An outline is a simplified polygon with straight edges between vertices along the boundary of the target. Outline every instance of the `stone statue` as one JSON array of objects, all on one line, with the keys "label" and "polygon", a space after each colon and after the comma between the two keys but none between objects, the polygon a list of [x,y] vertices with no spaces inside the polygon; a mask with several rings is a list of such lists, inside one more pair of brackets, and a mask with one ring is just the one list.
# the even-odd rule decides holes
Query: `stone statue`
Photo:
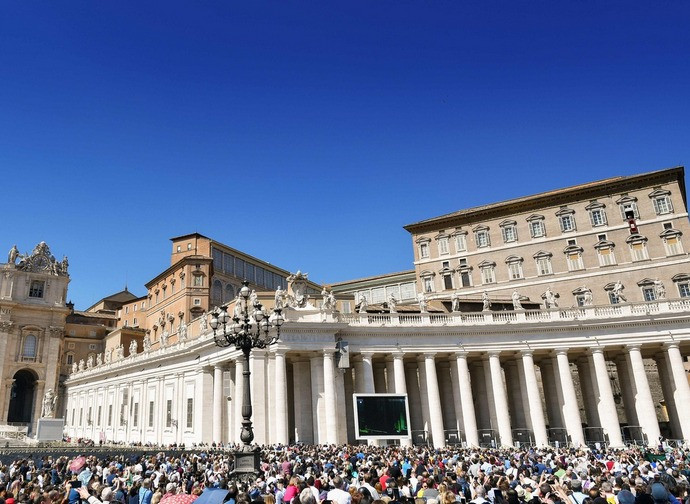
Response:
[{"label": "stone statue", "polygon": [[418,300],[420,311],[420,313],[427,313],[428,305],[427,298],[423,291],[418,294]]},{"label": "stone statue", "polygon": [[321,292],[322,298],[322,308],[324,309],[328,309],[328,292],[326,288],[324,287]]},{"label": "stone statue", "polygon": [[392,292],[388,297],[388,306],[390,313],[397,313],[397,300]]},{"label": "stone statue", "polygon": [[201,317],[200,322],[200,331],[203,332],[207,330],[208,326],[208,316],[207,312],[204,312]]},{"label": "stone statue", "polygon": [[116,354],[117,360],[121,360],[124,359],[124,346],[121,342],[116,348]]},{"label": "stone statue", "polygon": [[328,295],[328,299],[330,307],[330,309],[335,311],[337,306],[336,305],[336,299],[332,291],[333,290],[331,290]]},{"label": "stone statue", "polygon": [[255,307],[255,308],[260,304],[258,299],[258,295],[254,289],[252,289],[249,299],[251,306]]},{"label": "stone statue", "polygon": [[324,311],[331,311],[336,309],[336,302],[335,297],[331,291],[329,291],[324,287],[321,293],[322,297],[322,301],[321,310]]},{"label": "stone statue", "polygon": [[521,304],[521,297],[517,290],[514,290],[512,294],[513,310],[523,310],[523,308]]},{"label": "stone statue", "polygon": [[242,320],[242,298],[241,294],[238,293],[233,310],[233,318],[237,319]]},{"label": "stone statue", "polygon": [[129,348],[129,355],[132,356],[136,355],[138,350],[138,345],[136,340],[132,340],[130,343]]},{"label": "stone statue", "polygon": [[86,368],[89,369],[93,367],[94,363],[94,359],[93,355],[89,355],[87,358],[86,363]]},{"label": "stone statue", "polygon": [[96,357],[96,366],[101,366],[103,362],[103,355],[99,353]]},{"label": "stone statue", "polygon": [[488,292],[484,291],[482,295],[482,311],[490,311],[491,307],[491,303]]},{"label": "stone statue", "polygon": [[286,292],[280,288],[282,287],[280,286],[279,285],[275,292],[274,301],[274,309],[283,309],[285,305],[285,298]]},{"label": "stone statue", "polygon": [[186,341],[187,337],[187,326],[183,319],[182,321],[181,319],[178,329],[178,342]]},{"label": "stone statue", "polygon": [[624,287],[620,280],[618,280],[614,285],[613,289],[612,290],[614,296],[617,300],[619,302],[627,302],[627,298],[622,294]]},{"label": "stone statue", "polygon": [[110,364],[112,360],[112,348],[105,350],[104,360],[105,364]]},{"label": "stone statue", "polygon": [[583,304],[585,306],[591,306],[593,303],[593,297],[591,289],[585,288],[583,294],[584,295]]},{"label": "stone statue", "polygon": [[69,264],[67,256],[65,255],[62,260],[61,264],[61,268],[60,268],[63,275],[67,275],[68,274],[68,270]]},{"label": "stone statue", "polygon": [[80,359],[78,365],[78,369],[79,371],[83,371],[85,368],[85,363],[84,359]]},{"label": "stone statue", "polygon": [[19,256],[19,251],[16,245],[16,243],[9,252],[8,257],[8,263],[14,265],[15,265],[16,261]]},{"label": "stone statue", "polygon": [[44,396],[42,405],[42,409],[41,418],[53,418],[58,397],[57,397],[52,388],[48,389]]},{"label": "stone statue", "polygon": [[77,362],[73,362],[72,367],[72,373],[77,373],[78,371],[78,364]]},{"label": "stone statue", "polygon": [[361,294],[359,296],[359,307],[358,312],[361,313],[367,313],[368,303],[365,295]]},{"label": "stone statue", "polygon": [[550,308],[558,307],[557,299],[557,295],[552,291],[550,287],[548,287],[544,295],[545,302],[545,306],[547,309]]},{"label": "stone statue", "polygon": [[666,292],[664,284],[657,278],[654,282],[654,289],[656,297],[656,299],[665,299],[666,297]]},{"label": "stone statue", "polygon": [[162,348],[167,346],[169,334],[167,330],[163,330],[165,331],[162,331],[160,339],[160,347]]},{"label": "stone statue", "polygon": [[143,341],[143,348],[144,352],[146,352],[150,351],[151,347],[151,340],[149,335],[148,333],[144,336]]},{"label": "stone statue", "polygon": [[451,299],[451,308],[452,312],[456,312],[459,311],[460,307],[460,295],[457,291],[452,294]]}]

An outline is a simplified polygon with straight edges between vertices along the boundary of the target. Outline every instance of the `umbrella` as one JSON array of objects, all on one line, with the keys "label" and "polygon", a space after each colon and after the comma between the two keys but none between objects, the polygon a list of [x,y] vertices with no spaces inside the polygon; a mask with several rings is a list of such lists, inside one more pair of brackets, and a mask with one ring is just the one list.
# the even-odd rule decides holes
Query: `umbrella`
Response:
[{"label": "umbrella", "polygon": [[[228,489],[210,488],[206,488],[200,496],[194,502],[194,504],[222,504],[229,491]],[[166,499],[166,504],[168,502]]]},{"label": "umbrella", "polygon": [[189,504],[192,502],[197,500],[200,496],[190,494],[186,494],[177,494],[169,496],[161,500],[159,504]]},{"label": "umbrella", "polygon": [[86,458],[83,456],[78,456],[71,462],[69,466],[69,470],[74,473],[78,473],[82,470],[86,463]]}]

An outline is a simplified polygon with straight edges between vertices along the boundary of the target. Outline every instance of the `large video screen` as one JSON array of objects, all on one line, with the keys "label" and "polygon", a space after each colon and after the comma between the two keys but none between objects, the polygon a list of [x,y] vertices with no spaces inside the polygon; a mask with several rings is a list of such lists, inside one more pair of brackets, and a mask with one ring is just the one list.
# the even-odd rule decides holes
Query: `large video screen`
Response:
[{"label": "large video screen", "polygon": [[399,439],[410,438],[410,431],[409,412],[407,396],[403,394],[354,394],[355,427],[357,439]]}]

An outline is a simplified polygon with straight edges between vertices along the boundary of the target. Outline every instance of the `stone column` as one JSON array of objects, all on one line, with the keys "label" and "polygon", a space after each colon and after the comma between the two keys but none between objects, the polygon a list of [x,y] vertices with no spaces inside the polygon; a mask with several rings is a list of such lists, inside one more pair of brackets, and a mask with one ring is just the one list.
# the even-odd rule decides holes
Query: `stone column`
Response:
[{"label": "stone column", "polygon": [[239,432],[236,431],[235,427],[236,423],[235,418],[235,402],[239,402],[236,395],[235,382],[235,371],[234,366],[226,368],[227,374],[227,396],[231,399],[226,402],[227,414],[226,431],[227,429],[226,438],[229,443],[232,443],[239,439]]},{"label": "stone column", "polygon": [[594,371],[596,388],[598,399],[597,404],[598,416],[601,424],[609,438],[609,442],[612,447],[620,447],[624,446],[616,406],[614,399],[603,350],[604,349],[598,347],[591,349],[590,353],[591,367]]},{"label": "stone column", "polygon": [[310,365],[310,361],[303,358],[292,361],[292,365],[293,369],[294,395],[295,435],[295,442],[302,442],[308,444],[315,443],[312,408],[312,391]]},{"label": "stone column", "polygon": [[601,422],[599,418],[597,402],[598,393],[594,384],[596,376],[590,364],[590,359],[586,356],[577,359],[576,362],[581,391],[581,395],[584,407],[584,412],[586,419],[587,427],[601,427]]},{"label": "stone column", "polygon": [[[41,415],[43,398],[45,390],[45,380],[36,380],[36,386],[34,396],[33,414],[32,415],[30,427],[30,435],[35,435],[37,431],[38,421]],[[85,423],[82,418],[82,431],[84,431],[83,426]]]},{"label": "stone column", "polygon": [[312,405],[312,419],[314,443],[319,444],[327,444],[327,429],[325,417],[324,382],[324,361],[323,356],[318,354],[310,358],[311,399]]},{"label": "stone column", "polygon": [[430,422],[433,446],[437,448],[445,446],[445,437],[439,387],[437,377],[434,353],[424,353],[424,361],[426,384]]},{"label": "stone column", "polygon": [[517,363],[514,359],[509,359],[504,364],[505,381],[508,395],[509,412],[512,426],[517,429],[523,429],[527,427],[527,424],[524,410],[520,385],[520,381]]},{"label": "stone column", "polygon": [[273,415],[275,419],[276,437],[272,442],[276,443],[287,444],[289,440],[288,425],[287,383],[286,364],[286,359],[285,350],[277,350],[275,353],[275,411]]},{"label": "stone column", "polygon": [[630,345],[628,348],[628,356],[632,378],[636,392],[635,399],[635,407],[640,424],[647,437],[647,443],[651,445],[656,445],[660,437],[660,432],[655,409],[648,382],[641,353],[641,349],[639,345]]},{"label": "stone column", "polygon": [[417,431],[425,430],[424,419],[422,413],[422,406],[418,375],[417,362],[416,361],[409,361],[404,363],[405,371],[405,380],[408,396],[410,415],[411,429]]},{"label": "stone column", "polygon": [[338,441],[338,434],[337,430],[338,420],[336,410],[336,389],[334,369],[334,350],[328,349],[324,350],[323,359],[324,392],[326,424],[326,442],[330,444],[336,444]]},{"label": "stone column", "polygon": [[374,391],[377,393],[385,393],[386,391],[385,363],[378,363],[373,365],[374,387]]},{"label": "stone column", "polygon": [[385,362],[386,368],[385,367],[386,377],[386,393],[395,393],[395,374],[394,363],[392,358],[388,357]]},{"label": "stone column", "polygon": [[[399,394],[407,394],[407,389],[405,373],[404,357],[404,353],[395,353],[390,362],[392,365],[388,367],[389,372],[388,376],[391,377],[388,382],[389,392]],[[412,438],[401,440],[401,446],[412,446]],[[410,415],[410,425],[407,425],[411,435],[412,427],[411,412]],[[411,403],[409,395],[408,398],[408,408],[411,408]]]},{"label": "stone column", "polygon": [[467,352],[456,352],[455,357],[455,364],[454,368],[457,374],[457,381],[453,380],[454,389],[457,389],[457,395],[459,399],[455,401],[460,407],[460,413],[456,409],[456,414],[460,414],[462,418],[462,427],[464,431],[466,441],[469,446],[478,446],[479,444],[477,425],[469,371],[467,360]]},{"label": "stone column", "polygon": [[690,388],[684,366],[683,360],[678,343],[674,342],[666,345],[666,349],[670,370],[671,381],[674,387],[673,394],[675,401],[677,412],[683,439],[690,440],[690,418],[687,413],[687,409],[690,405]]},{"label": "stone column", "polygon": [[532,351],[522,351],[522,365],[526,394],[529,405],[529,412],[535,443],[539,446],[544,446],[548,445],[548,435],[546,429],[545,419],[536,373]]},{"label": "stone column", "polygon": [[224,404],[223,403],[223,372],[221,364],[216,364],[213,369],[213,415],[212,438],[214,442],[218,443],[222,441],[222,413]]},{"label": "stone column", "polygon": [[240,434],[242,430],[242,405],[245,386],[244,383],[243,375],[246,364],[244,356],[240,354],[237,357],[235,361],[235,380],[234,415],[235,424],[234,429],[235,434],[234,436],[235,442],[240,443]]},{"label": "stone column", "polygon": [[494,405],[496,413],[498,432],[502,446],[513,446],[510,417],[507,400],[506,391],[503,380],[503,376],[500,362],[499,353],[493,352],[489,354],[489,364],[491,376],[491,381],[494,399]]},{"label": "stone column", "polygon": [[373,363],[372,361],[373,357],[373,353],[369,352],[363,352],[359,355],[361,355],[362,363],[361,392],[366,393],[375,393],[375,384]]},{"label": "stone column", "polygon": [[584,435],[573,381],[566,349],[560,349],[556,351],[556,358],[558,367],[558,371],[563,397],[563,415],[566,427],[572,443],[576,446],[584,445]]}]

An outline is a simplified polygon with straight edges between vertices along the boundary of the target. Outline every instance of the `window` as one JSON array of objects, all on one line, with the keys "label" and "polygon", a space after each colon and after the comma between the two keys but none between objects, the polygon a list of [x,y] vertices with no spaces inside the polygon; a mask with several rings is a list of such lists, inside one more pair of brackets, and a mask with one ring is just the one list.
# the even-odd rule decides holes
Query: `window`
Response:
[{"label": "window", "polygon": [[474,229],[476,248],[482,248],[490,246],[489,227],[481,226]]},{"label": "window", "polygon": [[138,401],[133,404],[132,414],[133,416],[132,421],[133,427],[137,427],[138,425],[139,405]]},{"label": "window", "polygon": [[155,405],[154,401],[150,401],[149,404],[148,425],[149,428],[152,428],[154,424]]},{"label": "window", "polygon": [[108,407],[108,420],[107,424],[109,428],[110,427],[112,426],[112,422],[113,406],[111,403]]},{"label": "window", "polygon": [[166,427],[168,428],[172,427],[172,401],[173,400],[169,399],[166,402]]},{"label": "window", "polygon": [[192,429],[193,427],[193,407],[194,399],[192,398],[188,398],[187,401],[186,423],[186,428],[188,429]]},{"label": "window", "polygon": [[663,225],[663,229],[666,230],[674,228],[671,222],[664,222]]},{"label": "window", "polygon": [[456,252],[463,252],[467,250],[467,239],[466,241],[467,232],[463,231],[458,231],[455,235],[455,240]]},{"label": "window", "polygon": [[517,223],[514,221],[503,221],[499,226],[501,227],[502,237],[504,242],[508,243],[517,241],[517,226],[516,228]]},{"label": "window", "polygon": [[508,275],[510,280],[515,280],[524,278],[522,266],[523,258],[515,256],[511,256],[506,259],[506,263],[508,267]]},{"label": "window", "polygon": [[137,318],[134,318],[133,321],[133,327],[137,327],[138,326],[138,322]]},{"label": "window", "polygon": [[68,365],[72,365],[74,361],[74,354],[72,353],[68,353],[66,356],[66,364]]},{"label": "window", "polygon": [[192,247],[191,243],[188,243],[187,245],[187,249],[188,251],[192,249]]},{"label": "window", "polygon": [[26,335],[23,343],[22,352],[22,358],[25,360],[35,360],[36,356],[37,348],[37,337],[32,334]]},{"label": "window", "polygon": [[495,275],[495,263],[486,261],[479,264],[479,266],[481,273],[482,284],[491,284],[496,282]]},{"label": "window", "polygon": [[589,212],[590,222],[592,227],[596,227],[603,226],[607,224],[605,209],[605,205],[596,201],[593,201],[584,208]]},{"label": "window", "polygon": [[639,219],[639,214],[637,204],[637,198],[628,196],[629,195],[624,195],[615,202],[619,205],[621,213],[622,220]]},{"label": "window", "polygon": [[575,271],[579,270],[584,269],[583,263],[582,256],[583,249],[575,245],[570,245],[564,249],[564,253],[566,257],[567,266],[569,271]]},{"label": "window", "polygon": [[647,247],[646,246],[647,238],[638,234],[636,235],[631,235],[626,241],[629,245],[631,253],[631,259],[633,262],[638,261],[643,261],[649,259]]},{"label": "window", "polygon": [[444,289],[447,290],[451,290],[454,288],[453,285],[452,273],[446,273],[444,274],[443,275],[443,279]]},{"label": "window", "polygon": [[546,235],[544,221],[544,217],[540,215],[532,215],[527,219],[530,231],[531,237],[536,238],[544,237]]},{"label": "window", "polygon": [[176,250],[177,252],[181,252],[181,246],[179,245],[177,245]]},{"label": "window", "polygon": [[46,282],[42,281],[35,280],[31,282],[29,292],[29,297],[34,298],[43,298],[44,292],[45,283]]},{"label": "window", "polygon": [[428,293],[433,292],[433,279],[431,276],[427,276],[423,278],[423,280],[424,292]]},{"label": "window", "polygon": [[654,287],[646,286],[642,287],[643,299],[647,302],[655,301],[656,299],[656,295]]},{"label": "window", "polygon": [[90,351],[95,351],[96,349],[96,347],[97,345],[93,343],[88,345],[90,346],[88,347]]},{"label": "window", "polygon": [[607,239],[607,235],[605,233],[603,234],[599,234],[597,235],[597,239],[599,242],[608,240]]},{"label": "window", "polygon": [[553,273],[551,259],[552,254],[545,252],[541,251],[533,256],[536,262],[537,272],[539,276],[549,275]]},{"label": "window", "polygon": [[195,275],[194,278],[194,286],[197,287],[202,287],[203,285],[203,276],[201,275]]},{"label": "window", "polygon": [[673,212],[673,208],[670,196],[671,192],[660,188],[658,188],[648,195],[652,201],[656,215],[663,215],[668,214]]},{"label": "window", "polygon": [[574,210],[570,209],[566,207],[562,207],[556,214],[559,220],[560,228],[563,233],[571,232],[576,230],[576,226],[574,214]]},{"label": "window", "polygon": [[194,298],[194,302],[193,300],[194,306],[200,306],[201,304],[201,299],[199,298]]},{"label": "window", "polygon": [[448,237],[443,236],[445,237],[439,237],[438,240],[438,247],[439,255],[445,255],[449,254],[449,248]]},{"label": "window", "polygon": [[600,266],[608,266],[616,264],[614,252],[612,247],[603,247],[598,249],[598,254],[599,262]]},{"label": "window", "polygon": [[660,235],[664,242],[665,251],[667,256],[679,255],[684,253],[682,244],[681,240],[682,232],[678,230],[674,229],[665,229]]},{"label": "window", "polygon": [[429,247],[428,243],[421,243],[420,246],[420,258],[428,258],[429,256]]}]

